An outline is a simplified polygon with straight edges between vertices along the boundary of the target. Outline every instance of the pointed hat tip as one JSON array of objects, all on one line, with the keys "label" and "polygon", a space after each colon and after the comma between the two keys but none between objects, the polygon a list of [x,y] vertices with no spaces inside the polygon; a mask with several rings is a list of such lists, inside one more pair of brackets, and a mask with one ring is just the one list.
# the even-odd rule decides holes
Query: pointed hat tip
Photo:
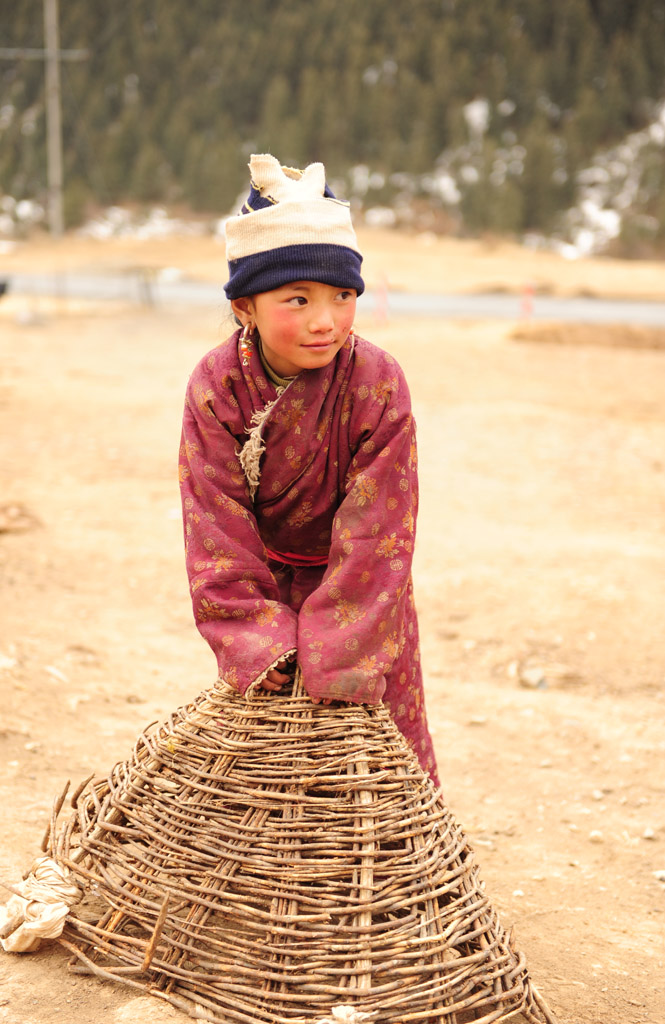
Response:
[{"label": "pointed hat tip", "polygon": [[252,182],[262,194],[268,194],[278,201],[312,198],[323,198],[325,190],[325,169],[323,164],[318,162],[308,165],[304,171],[296,171],[282,166],[275,156],[267,154],[252,154],[249,165]]}]

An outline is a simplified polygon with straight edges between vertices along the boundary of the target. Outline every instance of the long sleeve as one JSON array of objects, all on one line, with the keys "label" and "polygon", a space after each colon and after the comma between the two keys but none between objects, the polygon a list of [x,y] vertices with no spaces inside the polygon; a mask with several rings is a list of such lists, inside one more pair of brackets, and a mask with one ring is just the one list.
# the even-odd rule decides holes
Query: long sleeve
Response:
[{"label": "long sleeve", "polygon": [[199,630],[216,655],[220,677],[243,693],[283,657],[296,651],[297,615],[280,601],[277,583],[267,564],[266,553],[256,523],[244,473],[239,461],[240,443],[235,433],[243,429],[237,422],[239,415],[231,392],[226,396],[206,365],[201,363],[190,379],[184,413],[179,469],[185,534],[186,561],[195,618]]},{"label": "long sleeve", "polygon": [[350,401],[350,434],[357,439],[345,482],[345,494],[334,519],[328,568],[319,587],[308,597],[299,615],[298,649],[304,684],[312,697],[328,697],[360,703],[376,703],[384,697],[386,676],[410,640],[408,633],[415,619],[411,612],[412,594],[410,578],[418,497],[415,431],[407,385],[395,363],[390,379],[376,380],[372,385],[358,388]]}]

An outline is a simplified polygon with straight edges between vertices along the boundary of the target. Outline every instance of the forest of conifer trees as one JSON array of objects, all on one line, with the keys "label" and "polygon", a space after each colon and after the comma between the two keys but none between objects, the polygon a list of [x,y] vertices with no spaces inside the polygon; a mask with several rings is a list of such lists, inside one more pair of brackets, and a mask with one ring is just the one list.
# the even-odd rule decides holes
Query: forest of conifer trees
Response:
[{"label": "forest of conifer trees", "polygon": [[[429,211],[432,222],[454,231],[552,232],[576,199],[580,174],[601,154],[653,123],[665,98],[665,6],[661,0],[482,0],[223,0],[189,0],[120,0],[106,5],[70,0],[60,4],[61,47],[89,49],[87,61],[62,61],[63,126],[66,156],[66,210],[70,225],[80,220],[90,205],[128,202],[177,204],[208,213],[227,213],[245,185],[248,153],[267,150],[295,166],[320,158],[346,197],[355,196],[366,205]],[[0,192],[17,199],[43,197],[45,189],[44,74],[41,60],[0,60]],[[656,134],[645,152],[644,180],[633,191],[633,230],[641,223],[654,240],[665,237],[665,153]],[[0,46],[42,47],[42,0],[0,0]]]}]

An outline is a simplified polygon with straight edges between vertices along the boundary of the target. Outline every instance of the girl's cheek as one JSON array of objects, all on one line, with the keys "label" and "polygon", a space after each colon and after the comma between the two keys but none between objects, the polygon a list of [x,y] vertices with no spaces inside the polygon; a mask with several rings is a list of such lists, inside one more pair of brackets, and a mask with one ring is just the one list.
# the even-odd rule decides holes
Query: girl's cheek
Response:
[{"label": "girl's cheek", "polygon": [[280,333],[283,338],[291,337],[295,337],[300,329],[296,319],[289,310],[283,311],[278,309],[272,313],[270,318],[272,328]]},{"label": "girl's cheek", "polygon": [[356,310],[356,303],[355,301],[350,305],[345,308],[345,323],[348,323],[349,328],[352,326],[355,318]]},{"label": "girl's cheek", "polygon": [[343,329],[348,333],[353,325],[354,320],[355,316],[355,309],[347,313],[344,318],[343,325]]}]

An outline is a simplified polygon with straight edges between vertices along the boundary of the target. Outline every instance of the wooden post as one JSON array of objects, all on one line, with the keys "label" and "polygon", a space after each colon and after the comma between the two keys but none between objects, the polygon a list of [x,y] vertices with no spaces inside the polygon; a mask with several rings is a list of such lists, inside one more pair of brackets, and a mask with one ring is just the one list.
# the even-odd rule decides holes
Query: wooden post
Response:
[{"label": "wooden post", "polygon": [[60,64],[58,18],[58,0],[44,0],[45,62],[46,94],[47,164],[48,215],[51,234],[55,237],[61,237],[64,232],[63,191],[63,165],[61,111]]}]

